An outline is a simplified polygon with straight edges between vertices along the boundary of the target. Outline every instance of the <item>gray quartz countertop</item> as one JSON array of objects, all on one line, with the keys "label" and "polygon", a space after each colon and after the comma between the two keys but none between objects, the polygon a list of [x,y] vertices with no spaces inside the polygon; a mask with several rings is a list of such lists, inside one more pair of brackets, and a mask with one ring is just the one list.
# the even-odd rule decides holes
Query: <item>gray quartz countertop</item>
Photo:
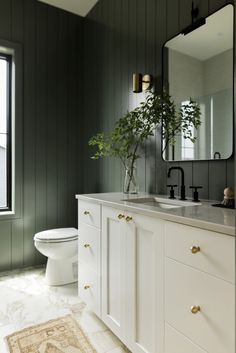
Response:
[{"label": "gray quartz countertop", "polygon": [[[144,193],[140,193],[136,195],[128,195],[121,193],[98,193],[94,194],[86,194],[76,195],[76,199],[100,204],[116,208],[122,211],[141,213],[141,214],[179,223],[217,232],[223,233],[229,235],[235,235],[235,210],[217,207],[213,207],[212,204],[220,202],[214,201],[201,201],[200,203],[193,206],[185,206],[177,208],[163,209],[155,206],[139,203],[130,202],[129,199],[156,197],[168,199],[167,196],[159,195],[152,195]],[[192,200],[186,200],[187,204]]]}]

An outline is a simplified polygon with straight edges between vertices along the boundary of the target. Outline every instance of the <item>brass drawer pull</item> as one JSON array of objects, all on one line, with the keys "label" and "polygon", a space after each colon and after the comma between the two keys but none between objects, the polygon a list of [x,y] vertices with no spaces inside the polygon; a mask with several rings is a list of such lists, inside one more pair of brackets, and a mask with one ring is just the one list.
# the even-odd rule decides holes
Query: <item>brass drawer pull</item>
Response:
[{"label": "brass drawer pull", "polygon": [[84,211],[84,215],[89,215],[91,213],[88,211]]},{"label": "brass drawer pull", "polygon": [[191,312],[194,314],[198,314],[196,313],[200,312],[201,308],[200,310],[200,306],[191,306]]},{"label": "brass drawer pull", "polygon": [[85,285],[84,288],[86,290],[90,288],[92,286],[88,285]]},{"label": "brass drawer pull", "polygon": [[200,252],[200,250],[201,250],[199,246],[192,246],[190,249],[192,253],[193,254],[197,254],[195,253]]},{"label": "brass drawer pull", "polygon": [[126,221],[128,222],[132,220],[132,217],[130,216],[126,216]]},{"label": "brass drawer pull", "polygon": [[90,244],[84,244],[84,248],[89,248],[90,246]]},{"label": "brass drawer pull", "polygon": [[125,216],[126,215],[120,214],[118,215],[118,219],[123,219]]}]

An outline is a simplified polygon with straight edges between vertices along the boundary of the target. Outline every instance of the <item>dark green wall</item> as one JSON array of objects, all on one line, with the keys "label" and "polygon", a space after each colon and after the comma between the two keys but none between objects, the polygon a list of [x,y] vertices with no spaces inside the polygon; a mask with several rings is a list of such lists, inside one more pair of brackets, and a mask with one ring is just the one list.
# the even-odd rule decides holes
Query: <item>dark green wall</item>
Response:
[{"label": "dark green wall", "polygon": [[[123,113],[137,105],[145,97],[142,93],[132,94],[132,76],[133,72],[149,73],[155,77],[155,84],[157,91],[161,91],[162,79],[162,46],[169,39],[191,23],[191,0],[100,0],[90,13],[85,24],[85,57],[85,125],[85,163],[87,167],[85,171],[85,192],[105,191],[122,191],[123,172],[119,162],[114,160],[94,161],[88,160],[92,152],[87,146],[87,141],[90,136],[99,130],[108,130]],[[195,185],[202,185],[204,189],[200,190],[200,198],[221,200],[223,196],[223,190],[226,185],[234,186],[234,159],[224,161],[210,161],[175,163],[175,165],[180,165],[185,171],[186,186]],[[179,184],[177,173],[171,181],[166,178],[167,168],[174,164],[162,161],[160,151],[160,136],[158,132],[146,145],[143,158],[139,161],[138,170],[140,187],[141,191],[148,191],[160,193],[166,193],[166,184],[171,182]],[[196,0],[195,4],[199,4],[200,16],[207,16],[229,2],[225,0]],[[192,196],[190,191],[187,187],[187,195]]]},{"label": "dark green wall", "polygon": [[[191,22],[190,14],[191,0],[100,0],[84,22],[79,17],[46,5],[34,0],[0,0],[0,39],[17,42],[22,45],[23,61],[21,69],[22,78],[22,101],[17,104],[22,113],[22,123],[15,132],[23,142],[17,148],[21,157],[16,162],[21,175],[17,180],[17,217],[0,218],[0,271],[39,264],[46,260],[34,249],[33,239],[34,233],[49,228],[69,226],[77,226],[77,209],[74,195],[81,192],[110,191],[118,191],[122,189],[123,172],[119,162],[115,160],[93,161],[89,159],[91,152],[87,145],[88,138],[97,131],[110,129],[120,116],[144,99],[144,94],[132,94],[132,72],[151,73],[155,78],[157,90],[161,90],[162,74],[162,44]],[[221,190],[227,185],[233,185],[233,171],[234,163],[232,159],[227,161],[184,163],[179,164],[185,169],[187,186],[194,183],[203,185],[201,197],[213,199],[221,199]],[[145,146],[144,157],[139,162],[140,189],[147,191],[165,193],[167,164],[162,161],[160,153],[160,139],[158,130],[152,140]],[[227,2],[222,0],[196,0],[200,7],[201,15],[206,16]]]},{"label": "dark green wall", "polygon": [[0,0],[0,39],[17,42],[22,45],[23,63],[17,69],[21,70],[22,76],[22,102],[19,102],[16,113],[16,120],[20,114],[19,109],[22,109],[22,130],[17,130],[16,135],[22,134],[22,144],[15,147],[22,150],[21,159],[16,161],[17,165],[21,171],[21,178],[17,178],[16,182],[18,191],[17,200],[18,205],[16,217],[0,218],[0,271],[25,266],[37,265],[46,260],[34,249],[33,238],[35,232],[50,228],[69,226],[77,226],[77,212],[75,194],[82,191],[81,143],[82,127],[82,21],[80,17],[46,5],[34,0]]}]

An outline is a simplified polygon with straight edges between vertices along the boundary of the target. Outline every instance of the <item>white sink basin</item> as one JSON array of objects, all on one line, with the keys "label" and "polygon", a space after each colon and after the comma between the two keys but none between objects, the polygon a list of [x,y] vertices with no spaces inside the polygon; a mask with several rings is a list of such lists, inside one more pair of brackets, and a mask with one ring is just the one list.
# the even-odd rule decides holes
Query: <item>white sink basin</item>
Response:
[{"label": "white sink basin", "polygon": [[184,207],[190,207],[194,206],[201,205],[201,203],[197,203],[186,201],[177,200],[161,198],[157,197],[149,197],[147,198],[142,198],[126,199],[122,200],[124,201],[138,204],[149,205],[147,206],[152,206],[164,209],[168,209]]}]

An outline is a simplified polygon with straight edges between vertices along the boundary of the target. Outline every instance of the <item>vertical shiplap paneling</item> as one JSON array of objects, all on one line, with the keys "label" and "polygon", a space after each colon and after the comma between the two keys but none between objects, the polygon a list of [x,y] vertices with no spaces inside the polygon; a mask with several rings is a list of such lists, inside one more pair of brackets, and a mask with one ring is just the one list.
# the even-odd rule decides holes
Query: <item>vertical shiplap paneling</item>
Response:
[{"label": "vertical shiplap paneling", "polygon": [[209,0],[195,0],[194,3],[197,8],[198,6],[199,12],[199,13],[198,17],[204,17],[208,16],[209,12]]},{"label": "vertical shiplap paneling", "polygon": [[209,162],[207,161],[200,161],[196,163],[193,163],[193,185],[198,186],[202,186],[202,189],[199,189],[199,198],[202,199],[209,199],[209,177],[208,179],[209,173]]},{"label": "vertical shiplap paneling", "polygon": [[10,40],[11,38],[11,1],[9,0],[1,0],[0,22],[0,38]]},{"label": "vertical shiplap paneling", "polygon": [[35,142],[36,138],[35,131],[35,65],[35,29],[36,17],[35,13],[36,3],[31,0],[24,0],[24,207],[23,211],[24,215],[24,265],[31,265],[35,260],[35,254],[36,252],[33,241],[33,237],[35,232]]},{"label": "vertical shiplap paneling", "polygon": [[[103,174],[107,175],[106,174],[101,167],[100,161],[92,161],[90,157],[92,156],[94,150],[88,144],[88,140],[94,133],[99,132],[104,130],[103,125],[104,114],[103,109],[106,98],[106,85],[101,84],[104,79],[106,71],[106,64],[107,54],[105,51],[104,37],[105,38],[106,27],[104,24],[104,20],[106,4],[102,3],[102,6],[98,6],[93,9],[90,14],[90,18],[92,25],[92,29],[93,29],[90,33],[95,41],[95,47],[94,49],[96,53],[99,53],[99,55],[95,54],[96,56],[96,61],[93,67],[92,73],[93,77],[93,83],[94,91],[97,92],[94,98],[93,104],[95,105],[95,114],[93,117],[92,133],[87,137],[85,148],[88,152],[92,169],[90,170],[93,174],[95,170],[94,188],[93,191],[97,191],[101,189],[101,182],[104,182]],[[86,98],[83,103],[84,109],[86,109]],[[84,30],[83,35],[87,36],[86,35],[86,30]],[[84,56],[86,57],[86,53]]]},{"label": "vertical shiplap paneling", "polygon": [[47,165],[46,164],[47,173],[47,229],[54,228],[58,221],[57,213],[58,193],[57,195],[58,187],[58,171],[57,167],[58,157],[58,150],[57,152],[58,144],[57,136],[58,130],[58,90],[57,90],[59,78],[58,73],[58,52],[57,48],[58,44],[58,10],[53,7],[48,7],[48,15],[47,24],[48,30],[47,53],[48,79],[47,86],[47,128],[46,151]]},{"label": "vertical shiplap paneling", "polygon": [[[188,0],[168,1],[161,0],[153,2],[137,0],[121,1],[115,0],[109,1],[101,0],[92,12],[92,18],[96,23],[97,31],[102,24],[105,32],[102,49],[95,61],[104,69],[100,79],[101,93],[96,93],[94,88],[88,101],[85,95],[85,104],[95,97],[93,102],[99,105],[100,130],[104,131],[110,128],[111,119],[119,115],[119,109],[116,105],[120,94],[116,86],[116,80],[110,81],[110,59],[113,60],[113,79],[119,70],[117,66],[117,56],[119,44],[115,45],[109,41],[110,37],[116,38],[117,33],[113,31],[119,16],[119,5],[121,9],[122,14],[121,61],[122,101],[123,115],[127,109],[133,109],[142,100],[143,94],[132,94],[132,73],[147,70],[155,76],[155,87],[157,92],[161,92],[162,84],[162,46],[166,40],[179,33],[179,31],[191,23],[191,8],[192,2]],[[193,192],[188,188],[192,184],[199,184],[205,187],[199,194],[206,199],[209,193],[211,162],[205,161],[199,162],[165,163],[161,157],[161,143],[160,130],[156,131],[155,144],[151,145],[147,144],[145,159],[139,162],[140,184],[142,189],[164,193],[166,192],[165,184],[176,183],[180,186],[180,172],[174,171],[170,179],[166,178],[167,169],[173,165],[181,166],[185,171],[185,181],[187,195],[191,196]],[[100,191],[112,191],[116,190],[117,181],[115,175],[117,175],[110,160],[103,160],[99,165],[101,169],[100,178]],[[207,16],[210,7],[214,11],[223,4],[217,0],[204,1],[196,0],[195,5],[199,7],[199,16]],[[226,177],[226,165],[224,161],[218,161],[218,169],[222,171],[221,175],[212,181],[211,189],[215,190],[223,181],[227,183],[229,172]],[[85,50],[92,51],[91,47],[98,47],[95,38],[91,33],[85,33]],[[152,15],[155,6],[155,39],[152,35]],[[112,7],[117,16],[112,22]],[[153,57],[155,57],[155,69],[151,68]],[[90,123],[94,125],[93,117],[89,116]],[[85,60],[85,68],[92,63]],[[110,102],[114,102],[112,115]],[[113,170],[110,177],[111,165]],[[151,180],[154,174],[155,181]],[[121,181],[124,175],[120,175]],[[155,50],[155,55],[151,54]]]},{"label": "vertical shiplap paneling", "polygon": [[179,0],[180,11],[179,12],[179,26],[180,30],[181,30],[190,25],[192,20],[191,15],[192,4],[192,0]]},{"label": "vertical shiplap paneling", "polygon": [[[107,87],[106,97],[107,101],[106,106],[106,117],[109,117],[106,120],[106,128],[108,132],[113,128],[114,120],[113,110],[114,96],[114,81],[112,84],[113,78],[114,52],[114,44],[113,40],[114,36],[114,6],[115,0],[113,2],[109,1],[106,1],[106,22],[107,26],[106,37],[106,43],[107,63],[106,67]],[[104,160],[105,168],[105,187],[107,192],[110,192],[116,188],[114,169],[114,158],[107,158]]]},{"label": "vertical shiplap paneling", "polygon": [[[22,219],[12,221],[12,230],[11,228],[12,233],[11,238],[12,240],[11,249],[8,250],[11,252],[11,268],[19,268],[23,266],[24,264],[24,235],[23,230],[24,232],[24,226],[23,221]],[[9,269],[10,267],[6,268]]]},{"label": "vertical shiplap paneling", "polygon": [[[62,12],[42,4],[35,4],[35,0],[1,0],[0,5],[0,38],[21,42],[24,52],[24,62],[21,67],[24,72],[24,89],[18,87],[24,94],[24,100],[16,103],[20,111],[24,102],[24,158],[19,157],[17,161],[19,167],[24,166],[23,196],[19,187],[16,202],[24,205],[19,219],[7,222],[0,220],[0,271],[25,265],[33,265],[41,261],[35,254],[33,239],[34,231],[44,229],[45,218],[48,223],[45,227],[57,227],[59,217],[62,225],[65,220],[63,207],[72,200],[65,187],[64,175],[58,173],[64,162],[58,163],[58,144],[64,123],[59,123],[57,132],[58,116],[58,99],[63,93],[56,83],[60,78],[55,57],[62,45],[58,36],[59,26],[56,13]],[[142,57],[137,58],[136,36],[140,18],[137,14],[138,7],[144,6],[142,0],[109,0],[111,11],[114,11],[113,5],[120,10],[114,24],[109,23],[110,12],[107,0],[100,0],[91,13],[91,22],[87,18],[83,27],[86,33],[84,47],[77,36],[76,50],[79,54],[77,65],[80,94],[74,100],[79,104],[78,98],[84,93],[84,111],[83,116],[85,128],[73,121],[71,127],[80,128],[78,139],[83,136],[84,162],[79,162],[80,171],[75,173],[72,177],[73,190],[69,194],[76,194],[84,173],[84,192],[107,191],[107,180],[111,190],[122,183],[123,175],[113,183],[112,176],[106,179],[107,171],[110,167],[102,163],[89,160],[91,152],[87,145],[88,137],[97,132],[99,124],[104,131],[110,123],[111,115],[107,113],[108,89],[113,91],[113,118],[119,117],[119,99],[122,99],[122,114],[136,106],[137,98],[132,92],[132,73],[136,71],[139,62],[145,62],[145,67],[155,76],[157,91],[161,88],[162,61],[161,52],[163,42],[178,32],[180,24],[188,22],[183,11],[178,16],[180,9],[180,1],[162,0],[155,1],[155,39],[153,45],[155,52],[155,70],[151,72],[152,38],[147,34],[152,32],[151,8],[154,4],[148,0],[145,19],[141,18],[141,23],[145,23],[147,33],[145,49],[137,54]],[[234,162],[230,161],[193,162],[193,183],[203,185],[204,189],[199,192],[201,198],[222,198],[221,190],[226,185],[230,185],[234,180],[233,174]],[[153,187],[160,193],[165,183],[170,181],[165,178],[166,169],[173,164],[162,162],[160,156],[160,137],[156,133],[156,182],[151,181],[152,175],[149,163],[149,151],[146,149],[146,188]],[[209,0],[195,0],[199,5],[201,17],[208,11],[213,12],[229,1]],[[111,24],[113,32],[112,36],[119,41],[119,33],[113,31],[119,28],[119,20],[121,20],[121,53],[113,42],[111,48],[108,39]],[[121,93],[116,85],[114,77],[120,72]],[[109,78],[107,68],[110,59],[115,61],[111,61],[113,76]],[[74,134],[70,136],[71,131],[66,130],[67,140],[73,138],[71,146],[75,145]],[[18,120],[17,138],[23,128]],[[72,157],[70,161],[81,161],[78,154]],[[73,208],[71,221],[74,225],[75,208]],[[67,150],[68,146],[60,146],[60,152]],[[121,56],[120,67],[118,58],[114,58],[115,53]],[[69,61],[69,54],[65,53],[65,60]],[[37,7],[37,15],[35,23],[35,7]],[[78,175],[76,186],[74,175]],[[73,69],[67,73],[73,76]],[[21,184],[20,176],[16,182]],[[72,76],[67,82],[73,82]],[[57,205],[60,194],[60,206]],[[49,34],[46,25],[50,26]],[[80,64],[83,55],[84,63]],[[75,147],[79,149],[79,141]],[[75,15],[67,14],[68,18]],[[64,135],[63,145],[66,139]]]},{"label": "vertical shiplap paneling", "polygon": [[179,33],[180,23],[180,0],[174,0],[176,1],[171,0],[167,0],[167,39],[169,39]]},{"label": "vertical shiplap paneling", "polygon": [[24,40],[24,11],[23,0],[12,0],[11,16],[11,38],[14,43],[17,42],[15,54],[16,66],[15,93],[15,131],[18,131],[15,135],[15,146],[17,146],[15,153],[15,203],[16,217],[22,217],[23,209],[23,134],[24,130],[23,117],[23,86],[24,60],[23,49],[24,49],[22,44]]},{"label": "vertical shiplap paneling", "polygon": [[[129,104],[129,96],[130,92],[128,91],[133,88],[130,84],[132,81],[132,72],[129,71],[129,64],[128,66],[129,58],[129,42],[127,39],[129,28],[129,2],[126,0],[120,0],[121,13],[120,32],[121,36],[120,41],[120,50],[121,48],[120,57],[120,67],[121,73],[120,77],[121,87],[120,95],[121,103],[120,116],[123,116],[127,112]],[[125,171],[123,165],[121,165],[120,172],[120,190],[123,190],[124,176]]]},{"label": "vertical shiplap paneling", "polygon": [[[137,16],[136,23],[136,57],[137,55],[136,63],[136,71],[142,74],[146,74],[145,68],[146,70],[146,56],[145,54],[147,49],[146,40],[146,29],[147,15],[146,11],[147,5],[147,0],[138,1],[136,5],[136,12]],[[144,143],[143,146],[140,146],[139,154],[141,158],[138,159],[137,164],[137,170],[139,186],[140,191],[145,191],[146,185],[146,160],[145,156],[147,152],[146,149],[146,143]],[[144,92],[135,94],[136,106],[141,105],[139,104],[145,100],[145,94]],[[133,77],[130,75],[130,79]]]},{"label": "vertical shiplap paneling", "polygon": [[[17,58],[16,103],[16,196],[17,214],[7,222],[0,219],[0,271],[18,267],[35,265],[46,261],[35,249],[33,239],[35,232],[49,228],[56,228],[60,217],[60,226],[76,225],[76,204],[74,196],[78,191],[78,184],[82,193],[82,175],[77,173],[79,154],[77,142],[75,148],[75,139],[80,140],[83,134],[82,130],[78,131],[77,115],[73,107],[71,130],[64,130],[64,139],[57,133],[58,117],[58,108],[63,110],[64,98],[61,90],[60,97],[62,106],[58,107],[59,88],[57,84],[61,78],[61,73],[57,68],[58,53],[64,50],[62,59],[68,66],[74,54],[73,70],[69,70],[63,77],[64,92],[71,95],[71,106],[76,107],[80,104],[83,90],[82,64],[83,48],[82,37],[73,36],[70,53],[64,49],[68,42],[68,37],[58,39],[57,35],[61,29],[57,19],[57,14],[63,17],[72,18],[81,23],[81,18],[41,3],[35,0],[2,0],[0,4],[0,38],[20,42],[19,49],[19,54],[22,47],[22,57]],[[61,175],[59,171],[62,166],[57,164],[57,154],[67,151],[69,138],[72,140],[70,149],[73,150],[70,164],[71,182],[70,195]],[[59,125],[61,133],[69,118],[67,112],[61,118]],[[71,214],[70,224],[64,216],[68,210]],[[80,91],[80,96],[74,83],[69,87],[68,82],[75,82]],[[58,194],[60,194],[60,213],[58,209]],[[68,209],[67,202],[72,199],[71,194],[74,198]],[[50,28],[48,41],[48,24]],[[67,174],[68,168],[66,164],[65,169]],[[60,187],[58,188],[58,180],[60,180]]]},{"label": "vertical shiplap paneling", "polygon": [[77,37],[77,21],[76,16],[70,16],[68,23],[68,56],[69,60],[68,73],[69,78],[68,83],[68,90],[69,94],[68,105],[68,132],[70,137],[68,140],[68,165],[67,163],[68,171],[68,220],[70,225],[76,226],[77,222],[77,203],[75,197],[75,190],[77,190],[77,181],[78,177],[77,172],[78,168],[77,163],[77,157],[80,139],[80,136],[78,136],[78,121],[80,118],[80,113],[77,108],[79,103],[83,104],[82,103],[81,97],[78,96],[77,87],[77,81],[79,77],[77,70],[78,60],[78,56],[76,43]]},{"label": "vertical shiplap paneling", "polygon": [[210,161],[209,164],[209,199],[212,200],[222,200],[223,198],[223,191],[226,186],[226,161],[219,161],[221,162],[215,161]]},{"label": "vertical shiplap paneling", "polygon": [[[128,14],[128,31],[127,35],[128,47],[128,63],[127,61],[128,69],[128,73],[127,73],[129,85],[128,88],[129,103],[128,104],[127,110],[133,110],[137,105],[137,93],[133,93],[132,86],[132,77],[133,73],[143,73],[138,71],[138,59],[137,55],[138,35],[138,30],[137,25],[138,27],[137,11],[138,1],[133,0],[129,0],[128,5],[129,3]],[[143,171],[143,177],[138,171],[138,180],[139,186],[142,182],[142,178],[145,178],[145,168]],[[136,166],[138,166],[140,161],[138,161]]]},{"label": "vertical shiplap paneling", "polygon": [[[156,73],[155,86],[157,93],[160,93],[162,89],[162,72],[163,68],[162,57],[162,48],[167,39],[167,33],[168,29],[167,20],[167,3],[165,0],[161,0],[156,3],[156,7],[155,16],[156,20],[155,31],[155,44],[154,42],[155,50],[155,71]],[[169,182],[169,180],[166,181],[166,175],[168,166],[166,162],[163,162],[162,153],[161,131],[159,127],[156,132],[156,182],[154,187],[157,193],[162,194],[166,194],[166,186]]]},{"label": "vertical shiplap paneling", "polygon": [[[181,30],[190,25],[192,20],[191,12],[192,8],[192,0],[180,0],[180,22],[179,20],[180,30]],[[198,8],[199,12],[197,18],[196,16],[195,20],[201,17],[205,17],[208,16],[209,8],[208,0],[195,0],[194,3],[194,8]]]},{"label": "vertical shiplap paneling", "polygon": [[[24,36],[23,29],[24,9],[23,2],[25,0],[11,0],[11,37],[12,40],[17,42],[22,43],[23,39],[23,34]],[[9,4],[10,2],[9,0],[8,0]]]},{"label": "vertical shiplap paneling", "polygon": [[[111,92],[110,91],[110,87],[112,79],[109,73],[109,64],[110,58],[109,56],[110,52],[109,43],[109,39],[111,35],[110,33],[112,30],[109,26],[109,18],[110,14],[109,11],[110,7],[109,4],[112,3],[108,0],[104,0],[102,8],[102,19],[104,26],[103,50],[104,54],[103,71],[103,77],[101,82],[99,82],[99,86],[102,91],[102,108],[101,117],[102,119],[100,127],[101,131],[105,131],[105,132],[109,131],[111,124],[110,109],[110,105],[109,101]],[[102,175],[101,173],[101,186],[104,191],[108,192],[111,181],[109,178],[109,166],[110,158],[105,158],[101,160]],[[92,28],[92,32],[95,38],[97,38],[96,33],[95,21]],[[96,47],[97,52],[98,51],[99,47]],[[94,103],[97,103],[96,97]],[[91,68],[93,65],[91,62]]]},{"label": "vertical shiplap paneling", "polygon": [[209,166],[208,171],[209,169],[208,179],[209,183],[209,199],[212,200],[221,200],[223,195],[222,193],[227,183],[227,164],[226,160],[220,161],[216,161],[212,160],[208,162]]},{"label": "vertical shiplap paneling", "polygon": [[11,221],[3,221],[1,222],[0,223],[0,249],[1,253],[0,260],[0,270],[3,271],[7,270],[12,267],[11,266],[11,258],[12,254],[11,253],[11,228],[12,226]]},{"label": "vertical shiplap paneling", "polygon": [[225,5],[228,2],[225,0],[209,0],[209,12],[211,13],[217,10],[221,7]]},{"label": "vertical shiplap paneling", "polygon": [[[155,9],[156,11],[155,4],[155,0],[146,1],[146,21],[145,28],[146,26],[145,35],[145,73],[149,74],[153,77],[155,70]],[[145,189],[147,192],[154,193],[156,192],[155,184],[156,176],[156,147],[155,140],[156,130],[154,136],[150,138],[146,144],[145,156],[146,160],[146,166]]]},{"label": "vertical shiplap paneling", "polygon": [[[99,191],[97,187],[99,172],[98,166],[100,165],[99,161],[92,161],[90,158],[94,149],[88,146],[88,139],[98,131],[98,118],[96,113],[97,95],[97,84],[99,84],[99,89],[102,90],[102,82],[96,83],[96,72],[97,64],[95,59],[103,49],[98,47],[96,42],[97,34],[97,30],[99,33],[99,27],[96,26],[92,18],[89,17],[84,26],[84,31],[85,35],[84,40],[85,45],[83,55],[84,61],[83,78],[84,84],[83,88],[84,108],[83,126],[84,156],[84,161],[83,165],[84,169],[84,185],[86,192],[94,192]],[[86,45],[89,43],[93,43],[93,45]],[[103,111],[100,115],[103,116]],[[103,180],[102,175],[100,180]]]},{"label": "vertical shiplap paneling", "polygon": [[[121,59],[120,65],[121,63],[121,78],[120,76],[121,82],[121,116],[122,116],[127,112],[129,101],[129,90],[133,88],[130,84],[131,81],[132,83],[132,75],[130,78],[130,74],[132,74],[132,72],[130,73],[128,64],[129,60],[129,42],[127,39],[129,28],[129,2],[126,0],[122,0],[120,3],[122,11],[121,14],[121,25],[120,29],[121,35],[121,51],[120,55]],[[123,176],[123,169],[122,171],[122,178]]]},{"label": "vertical shiplap paneling", "polygon": [[[114,34],[114,7],[116,0],[112,1],[114,2],[108,1],[106,2],[107,10],[107,25],[109,29],[107,32],[107,65],[106,69],[107,79],[107,88],[108,88],[106,93],[107,97],[107,101],[106,105],[107,109],[106,116],[108,117],[107,122],[107,130],[110,131],[114,126],[114,120],[115,122],[114,113],[114,94],[115,88],[114,71],[113,71],[115,60]],[[115,168],[115,162],[114,158],[109,158],[105,160],[106,172],[106,191],[110,192],[116,190],[117,175],[114,174]],[[119,16],[119,14],[116,15]]]},{"label": "vertical shiplap paneling", "polygon": [[[37,3],[36,14],[36,80],[35,85],[36,83],[36,100],[35,104],[36,112],[36,139],[35,143],[36,153],[35,164],[36,162],[35,171],[35,195],[36,193],[35,208],[36,217],[35,224],[35,231],[39,232],[47,229],[47,217],[46,210],[47,212],[46,181],[47,172],[46,165],[46,160],[47,118],[47,76],[48,72],[47,67],[47,51],[44,49],[47,44],[47,6],[41,3]],[[36,263],[39,264],[45,261],[45,256],[44,258],[40,252],[36,251]]]},{"label": "vertical shiplap paneling", "polygon": [[[113,60],[112,75],[116,83],[113,87],[113,103],[111,108],[111,113],[113,117],[113,127],[115,126],[115,122],[122,116],[122,105],[121,107],[122,101],[121,97],[122,95],[122,88],[121,65],[121,30],[122,8],[122,1],[116,0],[112,9],[113,33],[113,54],[112,52]],[[119,159],[115,158],[113,160],[113,170],[115,177],[114,183],[115,187],[113,190],[113,185],[111,185],[111,191],[120,191],[122,187],[121,170],[121,163]]]},{"label": "vertical shiplap paneling", "polygon": [[129,98],[129,104],[128,109],[131,110],[135,108],[137,103],[137,94],[133,93],[132,90],[132,74],[138,72],[137,63],[137,1],[135,0],[129,0],[128,17],[128,31],[127,35],[128,47],[128,74],[129,86],[128,90]]},{"label": "vertical shiplap paneling", "polygon": [[[77,66],[76,73],[76,92],[77,114],[76,118],[77,120],[77,137],[76,137],[78,141],[76,169],[77,180],[76,193],[83,193],[83,173],[84,167],[83,160],[84,156],[83,139],[83,127],[84,107],[84,103],[83,94],[84,90],[82,74],[83,70],[83,61],[84,49],[83,42],[84,20],[77,16],[77,25],[76,48],[76,54],[77,52],[76,59]],[[77,221],[77,215],[76,217],[76,223]]]},{"label": "vertical shiplap paneling", "polygon": [[[69,44],[67,39],[68,37],[68,15],[64,12],[60,12],[58,16],[58,25],[59,29],[58,34],[58,47],[57,54],[58,72],[60,72],[60,78],[58,81],[58,95],[57,104],[58,108],[57,119],[57,134],[58,156],[58,163],[57,167],[58,183],[57,187],[58,197],[57,205],[58,227],[62,227],[64,224],[68,224],[69,207],[68,202],[68,198],[69,177],[68,179],[69,151],[68,131],[69,125],[69,106],[68,108],[69,95],[73,92],[69,89],[68,70],[69,72],[70,61],[68,57]],[[77,53],[73,53],[72,57]]]},{"label": "vertical shiplap paneling", "polygon": [[226,185],[232,187],[234,187],[234,159],[232,156],[230,159],[226,161]]}]

